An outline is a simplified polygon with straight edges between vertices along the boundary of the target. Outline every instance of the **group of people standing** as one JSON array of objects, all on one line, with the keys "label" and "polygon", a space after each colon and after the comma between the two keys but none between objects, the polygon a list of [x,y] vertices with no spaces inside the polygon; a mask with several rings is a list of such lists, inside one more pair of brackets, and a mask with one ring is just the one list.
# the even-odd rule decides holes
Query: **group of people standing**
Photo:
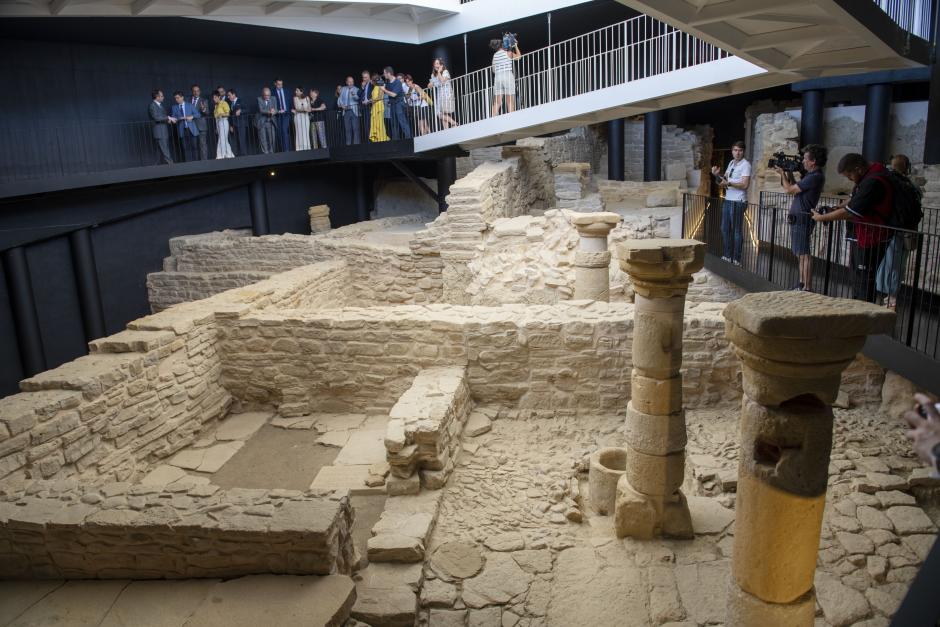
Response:
[{"label": "group of people standing", "polygon": [[353,76],[347,76],[343,85],[336,88],[337,107],[341,112],[344,136],[346,145],[362,144],[364,139],[369,142],[383,142],[392,139],[408,138],[430,132],[432,122],[442,128],[448,128],[458,125],[454,117],[455,101],[450,74],[443,59],[438,58],[433,61],[432,74],[426,87],[421,87],[410,74],[397,73],[388,65],[381,74],[362,70],[358,86]]},{"label": "group of people standing", "polygon": [[[853,226],[849,231],[851,263],[853,278],[852,297],[874,303],[882,295],[882,305],[895,309],[910,245],[910,233],[917,228],[919,217],[920,191],[909,179],[911,167],[910,159],[904,155],[893,155],[889,168],[880,163],[867,161],[861,154],[851,153],[843,156],[836,170],[854,185],[850,197],[833,207],[819,206],[825,183],[825,168],[828,158],[828,148],[817,144],[810,144],[801,149],[802,171],[798,181],[791,171],[777,167],[782,189],[793,198],[787,216],[791,250],[798,262],[799,278],[793,290],[813,291],[812,262],[812,237],[817,223],[850,220]],[[739,266],[741,262],[747,192],[752,175],[750,163],[744,158],[745,144],[741,140],[732,146],[732,159],[723,173],[715,166],[712,171],[724,193],[721,218],[723,260]],[[903,196],[908,197],[911,208],[905,210]]]},{"label": "group of people standing", "polygon": [[181,143],[186,161],[208,160],[213,136],[215,136],[215,159],[233,158],[236,151],[243,155],[247,150],[246,116],[235,90],[219,86],[209,99],[203,96],[199,85],[192,85],[189,96],[180,91],[173,93],[174,104],[168,114],[164,106],[165,95],[161,89],[153,89],[149,111],[153,135],[161,163],[174,163],[169,147],[170,127],[174,126]]}]

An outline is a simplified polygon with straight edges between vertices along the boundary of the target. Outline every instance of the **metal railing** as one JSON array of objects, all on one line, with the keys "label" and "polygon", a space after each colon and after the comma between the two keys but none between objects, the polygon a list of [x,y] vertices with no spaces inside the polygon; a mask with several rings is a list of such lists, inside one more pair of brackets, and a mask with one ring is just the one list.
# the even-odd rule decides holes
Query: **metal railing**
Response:
[{"label": "metal railing", "polygon": [[[130,168],[159,165],[164,162],[157,141],[153,137],[154,124],[150,120],[118,124],[80,123],[63,126],[22,129],[0,129],[0,145],[17,148],[0,152],[0,182],[11,182],[61,176],[88,174]],[[254,113],[230,118],[228,136],[234,159],[273,152],[294,152],[322,148],[330,148],[330,156],[341,156],[352,147],[410,138],[417,132],[428,132],[431,124],[440,123],[434,116],[405,106],[405,124],[396,116],[384,115],[382,124],[371,125],[371,117],[364,114],[356,116],[347,130],[342,111],[330,110],[309,113],[306,125],[292,114],[267,118]],[[204,156],[200,139],[179,133],[179,126],[168,125],[168,146],[170,157],[174,163],[216,159],[219,137],[215,119],[206,119]],[[309,133],[308,141],[297,142],[300,133]],[[286,125],[289,134],[285,143],[281,125]],[[271,128],[263,132],[263,120]]]},{"label": "metal railing", "polygon": [[[940,355],[940,234],[881,226],[861,225],[846,221],[817,223],[809,238],[809,252],[812,263],[812,291],[835,297],[860,299],[881,304],[893,299],[897,314],[897,323],[891,335],[905,345],[936,360]],[[709,253],[739,265],[742,269],[778,289],[792,289],[800,280],[798,257],[793,252],[793,231],[787,219],[790,204],[782,202],[781,196],[792,200],[792,196],[769,193],[760,204],[744,203],[736,216],[731,211],[723,218],[723,199],[686,193],[683,203],[683,236],[704,242]],[[821,199],[820,206],[839,199]],[[871,270],[858,271],[860,265]],[[937,212],[925,209],[925,215]],[[859,240],[870,246],[861,247]]]},{"label": "metal railing", "polygon": [[[434,94],[448,103],[453,102],[453,117],[461,124],[473,123],[502,113],[524,109],[555,102],[559,100],[706,63],[731,56],[720,48],[689,35],[653,18],[643,15],[526,53],[513,61],[513,75],[496,77],[490,66],[449,80],[447,93]],[[446,126],[440,125],[431,131],[442,130]]]},{"label": "metal railing", "polygon": [[908,32],[927,41],[931,41],[934,26],[933,22],[935,18],[932,12],[932,6],[937,0],[873,0],[877,6],[889,16],[899,27]]}]

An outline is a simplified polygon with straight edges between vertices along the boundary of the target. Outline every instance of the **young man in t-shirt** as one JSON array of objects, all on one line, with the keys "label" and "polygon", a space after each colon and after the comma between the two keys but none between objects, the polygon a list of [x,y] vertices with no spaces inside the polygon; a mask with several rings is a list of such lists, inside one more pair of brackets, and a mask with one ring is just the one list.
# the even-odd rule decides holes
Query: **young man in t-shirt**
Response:
[{"label": "young man in t-shirt", "polygon": [[513,71],[513,61],[522,55],[517,43],[510,49],[505,49],[502,40],[493,38],[490,42],[490,47],[494,52],[492,64],[494,75],[493,91],[494,97],[492,111],[492,117],[499,115],[502,104],[505,102],[507,112],[512,112],[516,109],[514,100],[515,92],[515,79]]},{"label": "young man in t-shirt", "polygon": [[732,147],[732,160],[727,167],[724,176],[720,175],[720,169],[716,166],[712,168],[712,174],[719,178],[719,185],[726,191],[722,207],[721,227],[723,247],[723,260],[740,266],[743,243],[744,217],[747,201],[747,190],[751,176],[751,164],[744,158],[745,146],[744,141],[736,141]]},{"label": "young man in t-shirt", "polygon": [[813,219],[818,222],[826,222],[849,219],[856,223],[855,240],[851,250],[853,273],[853,298],[875,303],[876,293],[875,286],[877,269],[881,262],[894,232],[885,227],[893,209],[893,187],[887,177],[887,170],[882,163],[869,163],[861,154],[848,153],[838,163],[838,172],[855,184],[851,197],[835,209],[824,214],[814,212]]},{"label": "young man in t-shirt", "polygon": [[795,182],[792,173],[786,172],[780,167],[775,168],[781,177],[781,184],[785,192],[794,196],[787,218],[790,227],[791,243],[791,251],[799,258],[799,270],[800,280],[793,289],[801,291],[812,291],[812,260],[810,242],[816,224],[813,218],[813,211],[817,205],[825,183],[825,176],[822,169],[827,163],[828,151],[823,145],[811,144],[800,150],[803,156],[802,163],[805,173],[799,182]]}]

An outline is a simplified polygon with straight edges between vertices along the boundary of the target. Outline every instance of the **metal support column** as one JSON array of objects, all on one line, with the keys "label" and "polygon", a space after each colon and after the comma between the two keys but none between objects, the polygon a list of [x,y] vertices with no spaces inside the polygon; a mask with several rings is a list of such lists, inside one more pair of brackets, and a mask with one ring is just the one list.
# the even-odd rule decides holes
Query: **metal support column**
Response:
[{"label": "metal support column", "polygon": [[259,178],[254,180],[250,184],[250,196],[249,200],[250,208],[250,213],[253,236],[259,236],[266,235],[270,233],[267,208],[265,184],[264,179]]},{"label": "metal support column", "polygon": [[652,111],[644,114],[644,181],[662,181],[662,139],[663,117],[662,111]]},{"label": "metal support column", "polygon": [[888,160],[888,137],[890,126],[890,115],[892,99],[892,84],[874,84],[868,86],[863,137],[863,145],[862,154],[869,161],[884,162]]},{"label": "metal support column", "polygon": [[365,169],[363,164],[356,164],[356,211],[357,221],[365,221],[369,219],[368,195],[367,194]]},{"label": "metal support column", "polygon": [[2,260],[7,282],[17,341],[24,376],[32,376],[47,369],[37,313],[25,251],[24,247],[17,247],[2,252]]},{"label": "metal support column", "polygon": [[447,210],[446,198],[449,192],[451,185],[456,181],[457,175],[456,157],[443,157],[437,160],[437,192],[439,211],[443,212]]},{"label": "metal support column", "polygon": [[106,336],[105,321],[90,229],[89,227],[72,232],[69,236],[71,255],[86,341],[90,341]]},{"label": "metal support column", "polygon": [[802,95],[802,107],[800,137],[801,147],[811,144],[824,144],[824,90],[805,90]]},{"label": "metal support column", "polygon": [[625,141],[625,127],[623,118],[617,118],[608,122],[608,180],[621,181],[625,180],[625,163],[624,159]]}]

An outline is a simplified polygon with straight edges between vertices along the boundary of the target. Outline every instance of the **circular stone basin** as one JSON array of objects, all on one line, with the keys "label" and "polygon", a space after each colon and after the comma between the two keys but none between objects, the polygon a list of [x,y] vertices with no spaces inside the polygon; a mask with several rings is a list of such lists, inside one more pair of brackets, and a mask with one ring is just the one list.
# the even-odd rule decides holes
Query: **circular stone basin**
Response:
[{"label": "circular stone basin", "polygon": [[462,579],[472,577],[482,569],[484,560],[479,548],[472,544],[455,541],[445,543],[438,547],[431,556],[431,562],[435,569],[445,575],[455,579]]},{"label": "circular stone basin", "polygon": [[627,449],[610,447],[597,450],[590,456],[589,477],[589,494],[591,507],[600,515],[608,515],[613,513],[615,507],[617,484],[620,478],[625,474]]}]

